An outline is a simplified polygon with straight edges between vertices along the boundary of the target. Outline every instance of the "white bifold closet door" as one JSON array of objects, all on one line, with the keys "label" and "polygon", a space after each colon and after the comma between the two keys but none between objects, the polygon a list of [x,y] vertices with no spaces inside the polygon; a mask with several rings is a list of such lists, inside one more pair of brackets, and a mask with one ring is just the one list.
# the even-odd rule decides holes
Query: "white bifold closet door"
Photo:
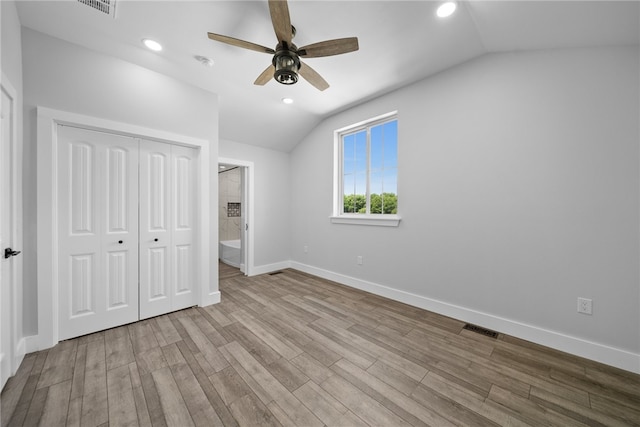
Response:
[{"label": "white bifold closet door", "polygon": [[192,306],[196,303],[195,226],[197,151],[190,148],[64,126],[60,126],[58,132],[59,246],[58,250],[59,282],[59,339],[67,339]]},{"label": "white bifold closet door", "polygon": [[135,139],[60,125],[58,133],[58,199],[59,246],[58,250],[59,268],[59,339],[65,339],[132,322],[138,320],[138,145]]},{"label": "white bifold closet door", "polygon": [[145,140],[140,140],[140,320],[191,306],[196,302],[194,285],[196,281],[194,244],[195,204],[196,185],[195,178],[197,170],[195,149]]}]

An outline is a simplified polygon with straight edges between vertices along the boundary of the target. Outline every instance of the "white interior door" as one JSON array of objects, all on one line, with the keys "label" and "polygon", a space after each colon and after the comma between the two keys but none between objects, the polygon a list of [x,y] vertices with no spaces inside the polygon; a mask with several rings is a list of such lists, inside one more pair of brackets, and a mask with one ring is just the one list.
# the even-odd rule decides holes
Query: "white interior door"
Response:
[{"label": "white interior door", "polygon": [[172,202],[173,212],[171,225],[172,239],[172,248],[173,280],[172,311],[196,305],[196,284],[199,280],[196,267],[196,246],[195,242],[196,236],[195,231],[197,218],[196,213],[196,203],[197,185],[196,178],[198,169],[197,154],[195,149],[175,145],[171,145],[172,169]]},{"label": "white interior door", "polygon": [[197,170],[196,153],[194,149],[141,139],[140,147],[140,320],[191,306],[196,303],[195,286],[196,282],[194,233],[195,215],[196,174]]},{"label": "white interior door", "polygon": [[170,228],[172,210],[170,209],[171,197],[170,185],[171,169],[171,156],[170,145],[141,139],[140,144],[140,288],[140,318],[143,319],[171,311],[171,271],[170,252],[172,246]]},{"label": "white interior door", "polygon": [[61,340],[128,323],[138,320],[138,141],[132,138],[63,126],[58,129],[59,241],[59,336]]},{"label": "white interior door", "polygon": [[12,168],[12,150],[14,134],[14,105],[13,100],[5,90],[1,90],[2,96],[0,112],[0,217],[0,346],[0,391],[4,386],[7,380],[13,373],[12,363],[14,355],[14,318],[13,314],[15,261],[13,256],[5,257],[5,249],[15,250],[12,229],[13,225],[14,199],[12,192],[13,185]]},{"label": "white interior door", "polygon": [[240,268],[241,272],[247,275],[247,264],[248,243],[247,245],[248,235],[247,231],[249,226],[247,216],[248,218],[248,213],[249,199],[248,168],[243,166],[244,167],[240,167],[241,173],[241,201],[242,199],[241,208],[241,253]]}]

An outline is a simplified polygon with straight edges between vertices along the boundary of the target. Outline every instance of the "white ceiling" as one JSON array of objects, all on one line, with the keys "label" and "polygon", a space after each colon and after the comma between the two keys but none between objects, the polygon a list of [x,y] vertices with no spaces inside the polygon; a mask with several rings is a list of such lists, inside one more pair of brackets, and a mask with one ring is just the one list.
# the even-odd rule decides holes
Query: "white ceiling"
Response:
[{"label": "white ceiling", "polygon": [[[331,87],[322,93],[304,81],[288,87],[271,80],[266,86],[254,86],[253,81],[270,64],[271,56],[211,41],[207,37],[208,31],[246,40],[269,47],[275,48],[276,40],[271,23],[267,1],[141,1],[117,0],[115,20],[74,0],[59,1],[18,1],[18,10],[22,25],[64,40],[143,66],[218,94],[220,98],[220,138],[288,152],[324,118],[351,106],[487,53],[518,50],[640,44],[640,10],[638,1],[461,1],[455,15],[445,19],[435,17],[438,1],[321,1],[289,0],[291,20],[297,31],[295,42],[299,46],[334,38],[358,36],[360,51],[338,56],[304,60],[328,81]],[[149,52],[140,42],[145,36],[163,43],[164,49],[161,53]],[[210,69],[194,60],[194,55],[208,56],[216,62]],[[293,105],[283,105],[282,97],[294,98]]]}]

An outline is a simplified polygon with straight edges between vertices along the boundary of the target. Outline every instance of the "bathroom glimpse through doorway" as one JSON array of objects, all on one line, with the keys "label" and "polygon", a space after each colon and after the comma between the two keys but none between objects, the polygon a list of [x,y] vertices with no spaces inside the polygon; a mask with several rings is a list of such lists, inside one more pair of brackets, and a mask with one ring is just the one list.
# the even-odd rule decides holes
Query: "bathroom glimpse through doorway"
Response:
[{"label": "bathroom glimpse through doorway", "polygon": [[252,227],[253,209],[253,163],[236,159],[224,158],[219,158],[218,174],[219,188],[218,206],[219,224],[219,259],[226,267],[237,268],[245,275],[252,276],[253,264],[253,231]]}]

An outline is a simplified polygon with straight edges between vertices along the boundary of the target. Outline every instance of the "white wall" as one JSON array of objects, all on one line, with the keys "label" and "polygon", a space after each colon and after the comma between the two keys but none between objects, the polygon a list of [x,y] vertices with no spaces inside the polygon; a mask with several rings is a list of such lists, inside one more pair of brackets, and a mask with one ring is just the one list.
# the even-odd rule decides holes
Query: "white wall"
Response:
[{"label": "white wall", "polygon": [[[488,55],[326,119],[292,151],[292,265],[425,307],[587,357],[640,372],[639,183],[639,57],[637,46],[630,48],[560,50]],[[399,110],[399,213],[403,220],[398,228],[329,224],[332,208],[333,130],[392,110]],[[576,313],[577,297],[593,298],[593,316]],[[355,265],[358,254],[364,257],[364,266]]]},{"label": "white wall", "polygon": [[[29,237],[25,239],[25,264],[35,266],[36,242],[35,228],[36,222],[36,106],[41,106],[208,140],[212,143],[210,163],[212,172],[217,171],[218,109],[217,95],[127,62],[23,28],[23,61],[25,97],[25,177],[29,177],[25,182],[25,222]],[[30,336],[37,334],[37,280],[35,268],[25,271],[25,333]],[[211,220],[209,240],[211,245],[211,256],[217,259],[217,174],[211,173]],[[210,280],[217,285],[218,276],[217,265],[210,268]]]},{"label": "white wall", "polygon": [[248,224],[254,230],[254,260],[253,264],[256,272],[265,272],[280,268],[283,263],[288,263],[291,258],[290,246],[291,242],[291,182],[289,154],[281,152],[226,140],[220,140],[219,153],[220,157],[246,161],[254,163],[254,224]]},{"label": "white wall", "polygon": [[1,46],[0,65],[3,71],[11,81],[16,90],[22,90],[22,62],[21,43],[20,24],[15,3],[15,1],[2,1],[0,4],[1,28],[0,36]]}]

